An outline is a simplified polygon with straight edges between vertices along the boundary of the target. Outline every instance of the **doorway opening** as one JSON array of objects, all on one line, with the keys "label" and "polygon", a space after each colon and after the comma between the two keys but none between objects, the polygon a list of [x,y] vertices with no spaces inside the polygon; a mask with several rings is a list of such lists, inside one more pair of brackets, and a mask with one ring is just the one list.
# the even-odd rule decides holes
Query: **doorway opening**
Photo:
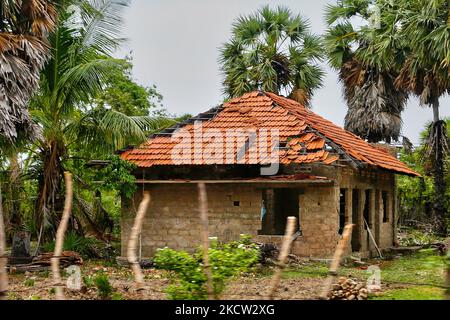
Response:
[{"label": "doorway opening", "polygon": [[261,219],[262,221],[262,229],[258,234],[265,235],[284,235],[288,217],[293,216],[297,218],[295,232],[300,231],[299,212],[299,196],[300,192],[298,189],[286,188],[281,188],[279,189],[271,189],[263,190]]}]

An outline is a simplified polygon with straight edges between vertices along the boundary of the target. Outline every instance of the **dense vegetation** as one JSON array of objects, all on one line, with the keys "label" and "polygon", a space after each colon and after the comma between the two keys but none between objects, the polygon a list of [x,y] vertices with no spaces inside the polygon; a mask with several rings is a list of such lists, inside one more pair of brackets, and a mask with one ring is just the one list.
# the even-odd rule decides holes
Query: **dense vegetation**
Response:
[{"label": "dense vegetation", "polygon": [[[131,76],[132,64],[131,58],[119,59],[112,56],[121,44],[121,11],[129,2],[120,0],[112,1],[67,0],[55,4],[49,3],[42,15],[46,16],[54,10],[58,18],[50,17],[44,33],[39,33],[48,43],[45,60],[34,67],[40,67],[39,87],[26,102],[24,116],[30,115],[30,124],[17,126],[24,134],[6,134],[7,127],[0,135],[4,140],[0,157],[0,181],[4,188],[3,192],[7,238],[11,240],[15,232],[26,229],[40,244],[53,241],[62,210],[64,185],[62,176],[64,171],[71,171],[75,178],[74,213],[69,224],[72,237],[82,237],[88,234],[100,240],[114,239],[118,237],[117,220],[121,193],[129,197],[134,190],[133,166],[112,155],[115,151],[132,144],[143,142],[149,133],[173,123],[161,106],[162,97],[154,87],[145,87],[136,83]],[[88,166],[90,160],[104,160],[101,168]],[[25,134],[32,127],[35,132],[32,136]],[[11,110],[21,112],[16,105],[11,105]],[[23,70],[16,68],[17,75],[24,75]],[[10,124],[15,122],[8,118],[1,118]],[[36,76],[29,74],[30,81]],[[24,95],[16,90],[15,95]]]}]

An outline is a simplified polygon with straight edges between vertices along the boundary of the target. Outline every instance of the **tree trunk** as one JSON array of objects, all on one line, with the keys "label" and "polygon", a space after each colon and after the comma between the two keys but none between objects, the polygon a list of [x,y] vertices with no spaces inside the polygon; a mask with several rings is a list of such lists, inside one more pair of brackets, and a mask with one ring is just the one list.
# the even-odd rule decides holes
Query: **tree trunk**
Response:
[{"label": "tree trunk", "polygon": [[22,225],[22,219],[20,205],[20,178],[21,170],[18,158],[18,154],[14,152],[10,158],[10,164],[9,168],[10,172],[9,179],[10,177],[10,197],[11,203],[10,210],[11,208],[10,217],[10,223],[13,230],[15,232],[21,229]]},{"label": "tree trunk", "polygon": [[8,284],[8,277],[6,269],[7,261],[6,252],[6,248],[5,229],[3,216],[2,197],[1,184],[0,186],[0,300],[6,300],[7,296]]},{"label": "tree trunk", "polygon": [[142,231],[142,227],[145,217],[149,205],[151,200],[150,193],[146,190],[143,195],[143,198],[139,206],[130,235],[128,243],[127,256],[128,262],[130,263],[135,279],[137,291],[141,292],[145,289],[144,287],[145,283],[144,276],[141,269],[140,264],[140,258],[137,254],[137,246],[139,239],[139,237]]},{"label": "tree trunk", "polygon": [[[51,240],[56,233],[63,207],[61,191],[61,184],[64,171],[60,160],[64,153],[64,147],[60,147],[61,143],[56,140],[48,142],[48,147],[42,151],[43,171],[38,183],[39,191],[36,207],[35,223],[42,232],[42,239]],[[46,221],[50,223],[50,228],[44,227]]]},{"label": "tree trunk", "polygon": [[59,260],[62,254],[64,245],[64,237],[67,230],[68,224],[72,209],[73,195],[72,178],[72,174],[66,171],[65,176],[66,188],[66,192],[64,210],[60,223],[57,230],[55,245],[54,254],[51,260],[51,266],[56,293],[55,294],[57,300],[63,300],[65,299],[62,280],[59,268]]},{"label": "tree trunk", "polygon": [[444,151],[443,138],[447,140],[447,133],[444,126],[440,125],[439,106],[439,102],[438,97],[432,100],[433,116],[434,121],[431,134],[433,135],[436,142],[433,162],[434,190],[434,195],[433,214],[436,221],[435,229],[437,233],[446,236],[447,234],[447,212],[445,200],[446,186],[445,176]]}]

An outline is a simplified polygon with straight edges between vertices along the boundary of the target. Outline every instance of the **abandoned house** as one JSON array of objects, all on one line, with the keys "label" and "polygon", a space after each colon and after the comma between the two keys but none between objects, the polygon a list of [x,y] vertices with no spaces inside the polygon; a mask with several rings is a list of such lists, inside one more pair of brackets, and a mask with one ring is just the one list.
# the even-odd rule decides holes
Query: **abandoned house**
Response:
[{"label": "abandoned house", "polygon": [[140,146],[121,151],[121,158],[138,165],[135,173],[139,187],[133,198],[122,200],[122,255],[126,256],[126,249],[135,214],[144,190],[150,191],[151,203],[147,211],[140,238],[140,252],[143,257],[152,256],[158,248],[169,247],[175,249],[193,250],[201,244],[201,226],[198,208],[198,182],[205,182],[207,191],[210,235],[224,241],[236,240],[243,234],[250,234],[259,242],[279,244],[285,231],[287,216],[297,216],[297,235],[292,247],[292,253],[309,257],[331,257],[345,225],[349,223],[355,224],[349,249],[366,257],[377,252],[374,243],[381,249],[387,249],[395,244],[397,213],[396,174],[415,176],[419,175],[397,159],[395,152],[387,146],[370,144],[311,111],[295,101],[267,92],[253,92],[232,100],[173,127],[153,135]]}]

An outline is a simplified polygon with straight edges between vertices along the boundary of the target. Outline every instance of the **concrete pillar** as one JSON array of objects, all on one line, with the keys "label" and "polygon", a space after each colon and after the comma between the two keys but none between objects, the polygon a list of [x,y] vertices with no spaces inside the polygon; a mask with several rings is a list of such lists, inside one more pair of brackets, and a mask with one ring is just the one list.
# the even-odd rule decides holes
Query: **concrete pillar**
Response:
[{"label": "concrete pillar", "polygon": [[381,227],[383,223],[383,219],[384,207],[385,205],[383,201],[382,192],[381,190],[376,190],[376,194],[375,195],[376,199],[376,203],[375,205],[376,209],[375,216],[375,239],[378,246],[381,246]]},{"label": "concrete pillar", "polygon": [[[376,190],[372,189],[369,192],[370,201],[369,214],[369,219],[368,223],[373,237],[375,237],[376,231],[375,233],[376,223]],[[370,250],[374,250],[375,248],[373,241],[369,234],[369,246]]]},{"label": "concrete pillar", "polygon": [[345,190],[345,203],[346,201],[345,214],[346,224],[351,224],[353,223],[352,218],[352,210],[353,194],[352,189],[348,188],[346,189]]},{"label": "concrete pillar", "polygon": [[358,219],[357,223],[359,227],[358,229],[359,237],[359,241],[361,250],[365,250],[367,245],[367,242],[364,236],[365,225],[364,220],[364,208],[366,200],[366,195],[365,190],[361,189],[358,189],[359,197]]},{"label": "concrete pillar", "polygon": [[392,242],[394,246],[397,244],[397,224],[399,208],[397,207],[399,206],[397,188],[397,179],[394,175],[394,189],[393,194],[390,194],[390,197],[393,204],[392,207],[392,220],[391,222],[393,231],[392,232]]}]

